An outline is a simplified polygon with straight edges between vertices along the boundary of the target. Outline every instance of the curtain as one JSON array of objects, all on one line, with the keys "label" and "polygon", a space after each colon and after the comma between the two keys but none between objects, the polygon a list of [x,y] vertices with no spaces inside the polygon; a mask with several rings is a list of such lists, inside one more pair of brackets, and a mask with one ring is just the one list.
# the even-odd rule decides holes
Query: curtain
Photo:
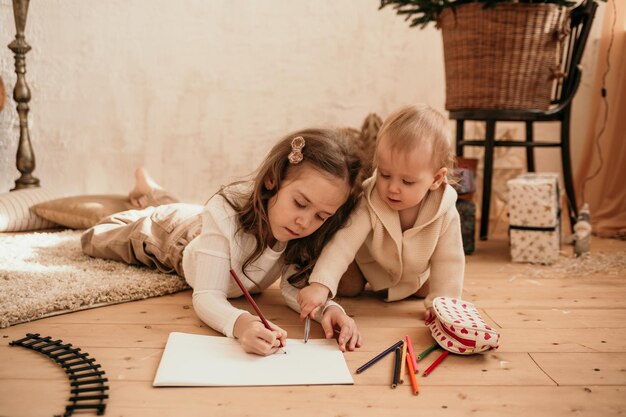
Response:
[{"label": "curtain", "polygon": [[[602,33],[600,38],[598,60],[590,105],[591,121],[586,133],[581,162],[575,177],[576,191],[579,208],[585,202],[589,204],[593,233],[599,236],[626,238],[626,0],[607,0],[603,22],[593,22],[602,24]],[[601,93],[604,85],[607,93],[604,99]],[[613,36],[610,52],[608,51],[612,32]],[[610,64],[606,65],[608,57]]]}]

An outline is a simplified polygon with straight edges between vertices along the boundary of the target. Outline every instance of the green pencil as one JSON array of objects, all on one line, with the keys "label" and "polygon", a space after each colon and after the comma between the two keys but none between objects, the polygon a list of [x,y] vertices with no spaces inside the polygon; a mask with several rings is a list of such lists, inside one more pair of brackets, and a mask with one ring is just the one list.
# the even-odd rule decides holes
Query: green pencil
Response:
[{"label": "green pencil", "polygon": [[423,359],[429,354],[440,347],[438,343],[434,343],[434,344],[419,354],[416,359],[418,360],[418,361]]}]

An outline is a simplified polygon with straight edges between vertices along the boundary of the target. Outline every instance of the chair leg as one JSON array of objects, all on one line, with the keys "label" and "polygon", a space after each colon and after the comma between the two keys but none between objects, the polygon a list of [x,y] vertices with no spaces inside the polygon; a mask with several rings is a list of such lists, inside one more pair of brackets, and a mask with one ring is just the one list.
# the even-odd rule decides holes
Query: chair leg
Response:
[{"label": "chair leg", "polygon": [[464,144],[463,146],[462,142],[464,139],[464,120],[457,120],[456,125],[456,156],[459,157],[463,157],[464,153]]},{"label": "chair leg", "polygon": [[495,136],[495,120],[486,120],[486,127],[485,143],[484,156],[483,181],[482,202],[481,211],[480,240],[487,240],[488,235],[490,208],[490,198],[492,182],[493,160]]},{"label": "chair leg", "polygon": [[574,232],[573,227],[577,220],[578,215],[577,200],[576,201],[572,172],[570,151],[569,142],[570,135],[569,131],[570,119],[570,113],[568,109],[564,114],[561,126],[561,149],[562,167],[564,183],[567,198],[568,208],[568,212],[570,219],[570,224],[572,233]]},{"label": "chair leg", "polygon": [[[534,149],[531,145],[526,147],[527,171],[530,172],[534,172],[535,170]],[[527,120],[526,125],[526,143],[533,143],[533,122]]]}]

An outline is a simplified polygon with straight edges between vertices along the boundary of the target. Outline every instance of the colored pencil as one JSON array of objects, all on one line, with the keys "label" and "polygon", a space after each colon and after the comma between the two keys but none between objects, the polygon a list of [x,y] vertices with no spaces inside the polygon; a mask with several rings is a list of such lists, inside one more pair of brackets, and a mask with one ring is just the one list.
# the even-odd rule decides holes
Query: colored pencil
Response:
[{"label": "colored pencil", "polygon": [[309,338],[310,328],[310,316],[307,315],[306,319],[305,319],[304,338],[304,343],[307,343]]},{"label": "colored pencil", "polygon": [[418,368],[417,365],[416,357],[413,348],[412,343],[410,338],[407,334],[406,336],[407,348],[413,363],[413,373],[417,373]]},{"label": "colored pencil", "polygon": [[409,352],[406,357],[406,361],[409,371],[409,375],[411,382],[412,389],[414,394],[415,395],[419,394],[419,389],[415,374],[415,370],[413,367],[413,361],[410,357],[410,352]]},{"label": "colored pencil", "polygon": [[443,351],[439,357],[424,371],[423,376],[424,377],[428,376],[448,355],[450,353],[446,350],[443,350]]},{"label": "colored pencil", "polygon": [[[270,325],[248,291],[243,284],[233,269],[230,269],[230,274],[237,284],[248,301],[250,303],[265,327],[267,329],[271,331],[275,330],[270,326]],[[279,340],[280,345],[281,349],[283,346],[282,341]]]},{"label": "colored pencil", "polygon": [[399,376],[400,372],[402,355],[400,346],[395,349],[395,363],[393,371],[392,383],[391,388],[397,388]]},{"label": "colored pencil", "polygon": [[401,346],[403,342],[404,341],[400,340],[393,345],[388,348],[384,351],[377,355],[366,363],[357,369],[356,372],[357,374],[362,372],[366,370],[368,368],[373,365],[385,356],[396,349],[397,348]]},{"label": "colored pencil", "polygon": [[406,368],[407,345],[406,341],[403,341],[402,354],[401,362],[400,379],[400,383],[404,383],[404,376]]},{"label": "colored pencil", "polygon": [[433,351],[441,347],[440,346],[436,341],[433,345],[426,349],[418,355],[416,359],[419,361],[423,359],[429,354]]}]

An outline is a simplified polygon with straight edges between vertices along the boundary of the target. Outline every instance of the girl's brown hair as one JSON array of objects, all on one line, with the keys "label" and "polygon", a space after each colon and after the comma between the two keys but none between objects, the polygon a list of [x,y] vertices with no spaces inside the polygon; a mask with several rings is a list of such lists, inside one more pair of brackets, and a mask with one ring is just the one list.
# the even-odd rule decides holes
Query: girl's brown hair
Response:
[{"label": "girl's brown hair", "polygon": [[[271,232],[268,217],[268,201],[278,192],[288,171],[307,164],[322,172],[345,180],[350,189],[347,201],[311,235],[302,238],[289,241],[284,253],[285,263],[296,265],[297,272],[288,280],[293,284],[304,286],[312,269],[324,246],[330,239],[345,223],[356,204],[361,193],[360,162],[356,150],[345,135],[338,130],[326,129],[307,129],[290,134],[278,142],[270,151],[258,169],[252,181],[252,190],[246,194],[237,194],[225,187],[219,192],[238,213],[238,219],[240,223],[240,231],[253,235],[256,241],[255,249],[247,258],[243,264],[242,270],[246,275],[246,267],[260,256],[268,245]],[[303,160],[299,165],[290,164],[288,157],[291,150],[291,140],[298,135],[305,139],[305,145],[302,150]],[[274,185],[271,190],[265,186],[265,178],[270,179]]]}]

